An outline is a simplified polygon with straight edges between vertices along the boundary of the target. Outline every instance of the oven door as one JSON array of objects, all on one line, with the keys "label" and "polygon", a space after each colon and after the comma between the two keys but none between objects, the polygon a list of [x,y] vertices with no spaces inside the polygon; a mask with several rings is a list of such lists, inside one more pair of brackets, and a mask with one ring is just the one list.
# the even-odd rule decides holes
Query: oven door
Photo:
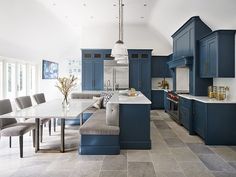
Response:
[{"label": "oven door", "polygon": [[180,123],[179,116],[179,105],[178,101],[173,100],[169,98],[167,98],[169,101],[169,108],[168,112],[171,116],[171,118],[172,118],[178,123]]}]

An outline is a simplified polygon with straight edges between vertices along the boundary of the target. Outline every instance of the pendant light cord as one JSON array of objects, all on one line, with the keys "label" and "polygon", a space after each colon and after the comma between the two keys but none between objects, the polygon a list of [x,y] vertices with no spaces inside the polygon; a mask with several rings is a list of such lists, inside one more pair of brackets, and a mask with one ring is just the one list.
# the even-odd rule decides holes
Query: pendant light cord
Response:
[{"label": "pendant light cord", "polygon": [[119,40],[122,41],[123,41],[123,5],[122,0],[119,0]]}]

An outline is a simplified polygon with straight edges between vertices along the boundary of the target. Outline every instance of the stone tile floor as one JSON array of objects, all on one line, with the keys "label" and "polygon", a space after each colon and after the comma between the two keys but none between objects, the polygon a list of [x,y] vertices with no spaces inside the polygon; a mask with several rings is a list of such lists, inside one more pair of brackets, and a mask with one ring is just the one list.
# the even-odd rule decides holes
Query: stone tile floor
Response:
[{"label": "stone tile floor", "polygon": [[236,146],[232,147],[226,146],[205,146],[200,138],[196,136],[190,136],[186,130],[171,120],[167,114],[160,110],[151,112],[151,130],[152,150],[122,150],[120,155],[112,156],[82,156],[77,154],[77,147],[79,142],[78,127],[71,127],[66,129],[66,148],[70,150],[65,153],[58,153],[60,141],[60,137],[59,126],[57,132],[55,132],[49,137],[47,128],[45,128],[44,135],[44,139],[41,145],[42,149],[52,149],[44,152],[35,154],[32,145],[32,137],[28,135],[24,135],[24,159],[19,158],[18,138],[13,138],[13,144],[11,150],[8,146],[8,138],[2,137],[0,141],[0,177],[7,177],[83,177],[156,177],[236,177]]}]

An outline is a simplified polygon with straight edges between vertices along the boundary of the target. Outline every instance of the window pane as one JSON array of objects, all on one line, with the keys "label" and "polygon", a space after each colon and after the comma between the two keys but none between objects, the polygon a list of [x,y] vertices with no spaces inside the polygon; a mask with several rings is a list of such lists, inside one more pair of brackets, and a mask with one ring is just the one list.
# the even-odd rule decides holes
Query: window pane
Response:
[{"label": "window pane", "polygon": [[24,64],[18,64],[17,67],[18,68],[17,71],[17,96],[25,96],[26,94],[26,79],[27,81],[26,74],[26,65]]},{"label": "window pane", "polygon": [[30,65],[29,68],[29,78],[28,76],[29,80],[29,86],[28,84],[29,90],[29,94],[31,95],[35,94],[36,90],[36,67],[32,65]]},{"label": "window pane", "polygon": [[14,63],[6,63],[6,97],[11,99],[14,98],[15,98],[16,92],[16,83],[15,85],[16,81],[15,77],[16,75],[16,67]]},{"label": "window pane", "polygon": [[3,63],[4,62],[0,61],[0,99],[3,99]]}]

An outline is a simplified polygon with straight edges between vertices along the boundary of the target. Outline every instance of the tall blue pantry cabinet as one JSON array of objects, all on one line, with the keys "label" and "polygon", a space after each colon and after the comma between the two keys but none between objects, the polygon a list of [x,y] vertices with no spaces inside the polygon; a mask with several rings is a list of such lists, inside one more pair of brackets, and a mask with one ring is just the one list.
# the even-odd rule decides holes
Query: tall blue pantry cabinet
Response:
[{"label": "tall blue pantry cabinet", "polygon": [[135,88],[135,89],[140,91],[149,99],[151,99],[151,55],[152,51],[151,49],[147,49],[143,50],[139,49],[135,50],[136,49],[130,49],[129,51],[128,49],[129,57],[129,87],[131,88]]}]

